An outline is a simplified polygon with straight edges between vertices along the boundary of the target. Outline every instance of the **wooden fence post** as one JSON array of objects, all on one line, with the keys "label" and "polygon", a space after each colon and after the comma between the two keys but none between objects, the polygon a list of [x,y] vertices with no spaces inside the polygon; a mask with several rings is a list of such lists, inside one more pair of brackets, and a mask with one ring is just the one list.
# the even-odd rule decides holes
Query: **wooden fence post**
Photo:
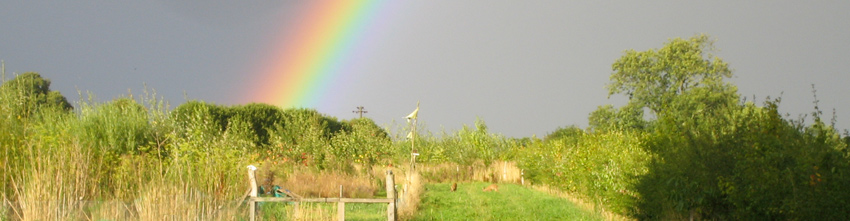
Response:
[{"label": "wooden fence post", "polygon": [[[338,203],[338,220],[343,221],[345,220],[345,201],[344,203],[341,199]],[[340,185],[340,189],[339,198],[342,199],[343,197],[343,187],[344,186]]]},{"label": "wooden fence post", "polygon": [[255,173],[256,167],[252,165],[249,165],[248,168],[249,183],[250,187],[250,192],[248,201],[249,207],[249,220],[251,221],[255,221],[256,211],[256,204],[255,199],[258,195],[256,178],[255,177]]},{"label": "wooden fence post", "polygon": [[388,220],[393,221],[397,220],[396,219],[396,195],[395,190],[394,177],[392,171],[393,170],[387,170],[386,182],[386,186],[387,198],[392,200],[388,205],[387,212],[387,216]]},{"label": "wooden fence post", "polygon": [[339,201],[338,204],[338,220],[343,221],[345,220],[345,202],[341,201]]},{"label": "wooden fence post", "polygon": [[524,186],[524,169],[522,169],[521,172],[521,185]]}]

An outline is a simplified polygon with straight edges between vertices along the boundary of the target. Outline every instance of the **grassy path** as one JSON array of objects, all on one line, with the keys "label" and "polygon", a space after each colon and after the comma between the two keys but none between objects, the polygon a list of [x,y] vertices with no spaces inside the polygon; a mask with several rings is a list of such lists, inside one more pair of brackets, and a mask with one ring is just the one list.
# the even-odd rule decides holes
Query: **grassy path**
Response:
[{"label": "grassy path", "polygon": [[459,183],[457,192],[450,192],[450,183],[426,184],[426,189],[418,212],[414,220],[602,220],[601,216],[595,213],[578,208],[568,200],[512,184],[501,184],[498,192],[482,192],[483,188],[490,183],[477,182],[473,183]]}]

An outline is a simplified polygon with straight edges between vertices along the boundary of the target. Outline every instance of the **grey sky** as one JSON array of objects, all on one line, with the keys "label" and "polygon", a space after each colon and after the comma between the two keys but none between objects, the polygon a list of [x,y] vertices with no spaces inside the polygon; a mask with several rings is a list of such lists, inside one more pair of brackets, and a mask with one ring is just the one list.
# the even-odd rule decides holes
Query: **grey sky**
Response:
[{"label": "grey sky", "polygon": [[[716,39],[717,55],[730,64],[736,76],[732,79],[744,97],[756,96],[759,103],[767,96],[778,97],[783,91],[781,109],[793,117],[813,111],[811,84],[816,84],[821,109],[830,116],[835,107],[840,130],[850,127],[850,106],[845,97],[850,91],[850,1],[774,1],[766,2],[716,1],[687,2],[673,1],[638,2],[632,1],[580,2],[564,1],[394,1],[387,4],[362,52],[357,53],[356,64],[341,76],[329,93],[337,103],[316,107],[321,112],[343,119],[353,118],[355,106],[365,106],[369,116],[381,124],[400,122],[421,101],[420,119],[436,134],[442,129],[455,130],[479,117],[486,121],[491,131],[513,137],[542,136],[558,127],[573,125],[586,126],[588,113],[605,104],[623,105],[625,100],[617,95],[608,100],[605,88],[612,64],[626,49],[644,50],[661,47],[667,39],[705,33]],[[77,90],[90,91],[101,100],[109,100],[127,93],[128,88],[138,95],[145,83],[175,106],[185,102],[184,97],[227,105],[245,103],[245,79],[260,77],[256,66],[266,53],[267,47],[299,20],[295,13],[303,9],[303,3],[254,0],[232,3],[225,1],[37,1],[7,1],[0,4],[0,59],[5,60],[7,73],[35,71],[52,80],[52,87],[73,100],[78,100]]]}]

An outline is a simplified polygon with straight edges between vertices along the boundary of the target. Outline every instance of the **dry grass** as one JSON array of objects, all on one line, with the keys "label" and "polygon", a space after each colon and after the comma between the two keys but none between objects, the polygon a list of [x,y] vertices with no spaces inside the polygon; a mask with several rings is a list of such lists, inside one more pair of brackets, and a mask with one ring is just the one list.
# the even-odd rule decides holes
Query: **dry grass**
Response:
[{"label": "dry grass", "polygon": [[240,213],[235,206],[229,201],[216,199],[203,193],[208,191],[192,190],[195,188],[188,188],[179,184],[162,183],[149,185],[147,190],[143,191],[141,196],[133,204],[137,211],[139,220],[231,220],[239,217]]},{"label": "dry grass", "polygon": [[433,165],[423,165],[418,168],[426,182],[431,183],[456,182],[467,182],[476,181],[498,183],[521,183],[522,177],[522,171],[517,167],[515,162],[496,161],[488,166],[481,162],[477,162],[470,166],[463,166],[451,163],[445,163]]},{"label": "dry grass", "polygon": [[19,179],[13,179],[12,184],[17,197],[16,203],[12,203],[12,217],[23,220],[56,220],[83,219],[87,218],[82,209],[86,204],[84,200],[91,191],[94,185],[89,177],[90,156],[81,151],[78,145],[70,144],[67,153],[55,154],[44,152],[40,150],[31,150],[30,154],[38,159],[29,162],[31,169]]},{"label": "dry grass", "polygon": [[[95,159],[77,144],[68,144],[62,143],[61,154],[57,154],[49,149],[35,150],[31,152],[30,168],[22,177],[12,180],[12,187],[15,192],[14,198],[4,197],[5,217],[15,220],[197,220],[232,220],[242,215],[238,209],[239,203],[234,203],[235,196],[224,194],[220,196],[208,195],[218,189],[214,182],[207,182],[190,179],[168,179],[159,175],[152,181],[143,180],[144,171],[153,172],[148,168],[143,168],[137,165],[124,165],[136,169],[120,175],[110,186],[135,186],[141,189],[130,189],[120,188],[109,190],[100,190],[97,181],[102,179],[103,172],[92,169],[101,159]],[[105,196],[104,192],[127,198]]]},{"label": "dry grass", "polygon": [[[285,211],[287,215],[285,220],[334,220],[338,217],[335,209],[327,209],[332,207],[321,206],[321,203],[298,203],[294,205],[286,207]],[[274,218],[270,218],[270,220],[275,220]]]},{"label": "dry grass", "polygon": [[[352,198],[372,198],[379,188],[377,181],[368,175],[362,174],[350,174],[334,171],[325,171],[313,172],[306,170],[297,170],[281,179],[275,178],[266,184],[269,175],[258,176],[258,180],[263,180],[264,185],[273,184],[291,191],[304,197],[340,197],[340,186],[342,186],[343,193],[343,197]],[[266,189],[271,189],[268,185]]]},{"label": "dry grass", "polygon": [[424,191],[424,185],[420,176],[417,172],[410,175],[410,182],[406,186],[406,191],[400,193],[399,199],[398,212],[400,218],[405,220],[413,218],[413,217],[418,209],[421,201],[421,197]]},{"label": "dry grass", "polygon": [[[386,185],[387,170],[393,171],[395,188],[397,192],[398,202],[398,214],[400,219],[412,218],[419,204],[419,199],[424,189],[420,178],[417,173],[407,177],[408,168],[375,166],[368,170],[354,165],[355,170],[351,174],[337,171],[316,171],[307,169],[277,168],[261,167],[257,174],[260,184],[269,188],[274,185],[280,186],[304,197],[339,197],[339,186],[343,187],[343,197],[352,198],[381,198],[380,192],[384,192]],[[331,205],[327,203],[298,203],[293,205],[274,205],[275,209],[279,207],[283,214],[263,209],[270,214],[259,216],[271,220],[283,217],[292,220],[329,220],[336,219],[336,210],[327,208],[336,208],[336,205]]]}]

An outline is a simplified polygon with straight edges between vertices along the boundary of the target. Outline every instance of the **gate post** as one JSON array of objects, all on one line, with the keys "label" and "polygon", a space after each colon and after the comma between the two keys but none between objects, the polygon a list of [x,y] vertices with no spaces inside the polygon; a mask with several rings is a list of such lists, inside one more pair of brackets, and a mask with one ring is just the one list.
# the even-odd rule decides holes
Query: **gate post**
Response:
[{"label": "gate post", "polygon": [[387,212],[387,216],[388,220],[393,221],[397,220],[396,219],[396,194],[395,190],[394,177],[393,175],[392,170],[387,170],[386,182],[386,186],[387,198],[392,200],[388,205]]},{"label": "gate post", "polygon": [[248,171],[250,190],[248,202],[249,206],[249,220],[251,221],[255,221],[256,211],[256,204],[255,199],[258,195],[257,184],[254,171],[258,169],[255,166],[251,165],[248,166]]}]

